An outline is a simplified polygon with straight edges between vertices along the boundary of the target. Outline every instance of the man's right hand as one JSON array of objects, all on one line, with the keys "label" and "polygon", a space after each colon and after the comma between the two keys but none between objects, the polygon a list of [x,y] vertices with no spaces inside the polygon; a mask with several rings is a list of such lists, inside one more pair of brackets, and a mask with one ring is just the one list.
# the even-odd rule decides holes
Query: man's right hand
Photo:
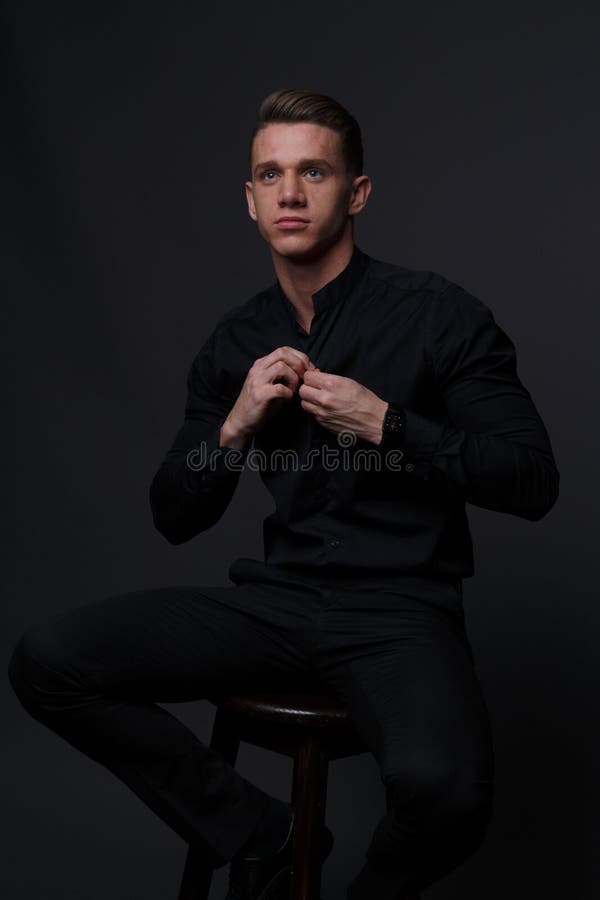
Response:
[{"label": "man's right hand", "polygon": [[255,361],[249,371],[237,399],[221,429],[220,436],[220,446],[226,446],[242,449],[252,435],[286,402],[290,401],[302,382],[306,369],[317,369],[305,353],[291,347],[285,346],[278,348],[271,353]]}]

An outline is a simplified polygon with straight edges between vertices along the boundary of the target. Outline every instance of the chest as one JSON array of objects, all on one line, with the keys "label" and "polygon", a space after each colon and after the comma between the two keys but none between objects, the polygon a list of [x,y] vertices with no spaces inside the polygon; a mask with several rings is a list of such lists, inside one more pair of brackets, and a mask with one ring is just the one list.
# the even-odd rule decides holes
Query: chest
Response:
[{"label": "chest", "polygon": [[[234,398],[239,394],[249,370],[257,359],[266,357],[279,347],[286,346],[293,347],[306,354],[321,371],[353,379],[373,391],[382,399],[395,405],[404,405],[417,411],[434,414],[441,407],[426,344],[426,310],[422,304],[385,302],[385,298],[377,302],[360,305],[343,303],[302,323],[308,329],[302,332],[292,318],[275,321],[265,320],[231,326],[229,347],[220,357],[221,381]],[[304,412],[298,404],[291,401],[285,418],[296,418]]]}]

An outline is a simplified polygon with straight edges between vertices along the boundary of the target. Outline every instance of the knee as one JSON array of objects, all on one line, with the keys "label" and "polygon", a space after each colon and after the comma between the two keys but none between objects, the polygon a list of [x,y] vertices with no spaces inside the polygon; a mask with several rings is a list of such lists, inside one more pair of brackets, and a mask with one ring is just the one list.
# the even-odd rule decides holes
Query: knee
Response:
[{"label": "knee", "polygon": [[23,706],[33,715],[51,705],[52,697],[65,691],[67,662],[61,645],[60,634],[54,623],[49,622],[32,627],[21,636],[14,648],[8,664],[8,677],[13,690]]},{"label": "knee", "polygon": [[472,766],[454,766],[449,762],[439,760],[435,763],[421,764],[410,771],[391,775],[385,777],[387,807],[403,817],[410,814],[419,830],[434,832],[453,830],[457,837],[460,833],[472,846],[480,843],[492,816],[493,806],[493,775],[491,768],[481,771]]}]

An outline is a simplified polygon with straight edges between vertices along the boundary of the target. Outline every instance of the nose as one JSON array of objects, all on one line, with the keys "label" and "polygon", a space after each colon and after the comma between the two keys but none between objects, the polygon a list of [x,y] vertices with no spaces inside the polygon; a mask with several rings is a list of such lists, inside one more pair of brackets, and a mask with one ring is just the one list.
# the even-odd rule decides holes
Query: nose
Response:
[{"label": "nose", "polygon": [[305,195],[302,186],[301,178],[295,173],[291,172],[286,172],[280,180],[279,187],[279,204],[283,206],[288,205],[296,206],[305,204]]}]

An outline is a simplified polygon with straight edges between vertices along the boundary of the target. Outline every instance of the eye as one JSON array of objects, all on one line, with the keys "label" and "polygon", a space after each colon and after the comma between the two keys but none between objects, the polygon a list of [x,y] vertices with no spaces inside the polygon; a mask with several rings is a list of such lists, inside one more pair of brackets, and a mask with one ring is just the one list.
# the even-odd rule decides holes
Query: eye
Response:
[{"label": "eye", "polygon": [[306,174],[310,176],[310,180],[314,180],[319,177],[324,173],[319,169],[314,167],[310,167],[310,168],[306,170]]},{"label": "eye", "polygon": [[261,175],[261,180],[268,182],[275,180],[276,174],[275,170],[265,170]]}]

